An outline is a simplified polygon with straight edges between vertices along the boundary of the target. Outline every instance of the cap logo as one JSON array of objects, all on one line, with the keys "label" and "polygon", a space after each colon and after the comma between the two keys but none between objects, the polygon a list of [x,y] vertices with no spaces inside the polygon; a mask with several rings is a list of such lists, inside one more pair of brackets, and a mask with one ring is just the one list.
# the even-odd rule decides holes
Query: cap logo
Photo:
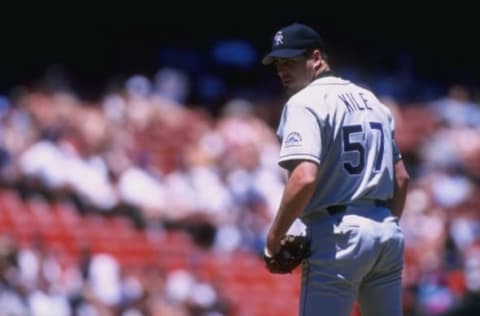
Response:
[{"label": "cap logo", "polygon": [[282,31],[279,31],[275,34],[274,39],[274,45],[277,46],[281,44],[285,44],[283,42],[284,37],[283,36]]}]

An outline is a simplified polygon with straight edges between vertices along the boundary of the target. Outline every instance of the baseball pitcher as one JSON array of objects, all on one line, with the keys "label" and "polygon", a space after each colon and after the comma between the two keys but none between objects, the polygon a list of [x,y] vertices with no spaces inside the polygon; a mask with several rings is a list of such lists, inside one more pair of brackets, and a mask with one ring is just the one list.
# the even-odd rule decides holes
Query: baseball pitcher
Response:
[{"label": "baseball pitcher", "polygon": [[362,316],[402,316],[401,292],[404,240],[399,221],[405,201],[409,178],[394,140],[394,122],[391,111],[370,91],[338,76],[330,69],[323,40],[315,30],[304,24],[294,23],[280,29],[273,37],[271,52],[264,57],[263,64],[273,64],[289,98],[284,107],[277,132],[281,142],[279,165],[289,171],[289,176],[278,211],[268,232],[265,254],[267,266],[271,272],[285,273],[279,266],[285,256],[286,233],[295,219],[300,218],[306,226],[307,238],[308,251],[300,251],[303,256],[302,288],[299,314],[306,316],[321,315],[350,316],[354,301],[358,301]]}]

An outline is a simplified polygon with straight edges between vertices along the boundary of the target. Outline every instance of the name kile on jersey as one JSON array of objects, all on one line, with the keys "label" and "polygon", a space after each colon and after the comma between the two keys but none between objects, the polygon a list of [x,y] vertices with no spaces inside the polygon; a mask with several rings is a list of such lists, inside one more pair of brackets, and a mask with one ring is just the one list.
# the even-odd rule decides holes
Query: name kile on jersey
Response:
[{"label": "name kile on jersey", "polygon": [[340,94],[338,96],[345,106],[347,111],[350,113],[355,112],[368,110],[372,110],[373,109],[369,106],[368,101],[364,94],[360,92],[355,94],[351,92]]}]

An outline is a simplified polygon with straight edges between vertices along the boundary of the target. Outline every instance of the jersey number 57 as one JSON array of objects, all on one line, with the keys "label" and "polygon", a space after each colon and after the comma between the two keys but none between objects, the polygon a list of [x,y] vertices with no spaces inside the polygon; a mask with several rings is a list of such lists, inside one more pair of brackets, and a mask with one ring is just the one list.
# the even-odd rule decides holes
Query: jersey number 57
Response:
[{"label": "jersey number 57", "polygon": [[[346,171],[351,174],[361,174],[365,166],[365,147],[364,143],[359,141],[355,141],[351,139],[352,134],[364,133],[362,125],[349,125],[342,128],[343,140],[343,148],[344,152],[351,152],[356,153],[358,157],[356,166],[353,163],[353,161],[346,162],[345,161],[343,165]],[[376,155],[373,168],[373,172],[378,172],[381,170],[382,162],[384,151],[384,138],[382,124],[378,122],[369,122],[369,127],[372,133],[378,133],[379,139]],[[366,138],[362,137],[364,139]]]}]

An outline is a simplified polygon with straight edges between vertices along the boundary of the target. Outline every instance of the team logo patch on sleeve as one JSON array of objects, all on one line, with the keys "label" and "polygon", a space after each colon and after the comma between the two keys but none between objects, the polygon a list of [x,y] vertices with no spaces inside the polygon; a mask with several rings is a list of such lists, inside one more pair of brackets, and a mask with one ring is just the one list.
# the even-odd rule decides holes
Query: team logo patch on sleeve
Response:
[{"label": "team logo patch on sleeve", "polygon": [[285,147],[292,147],[301,146],[302,142],[302,138],[300,134],[297,132],[290,132],[285,139],[285,143],[284,141]]}]

